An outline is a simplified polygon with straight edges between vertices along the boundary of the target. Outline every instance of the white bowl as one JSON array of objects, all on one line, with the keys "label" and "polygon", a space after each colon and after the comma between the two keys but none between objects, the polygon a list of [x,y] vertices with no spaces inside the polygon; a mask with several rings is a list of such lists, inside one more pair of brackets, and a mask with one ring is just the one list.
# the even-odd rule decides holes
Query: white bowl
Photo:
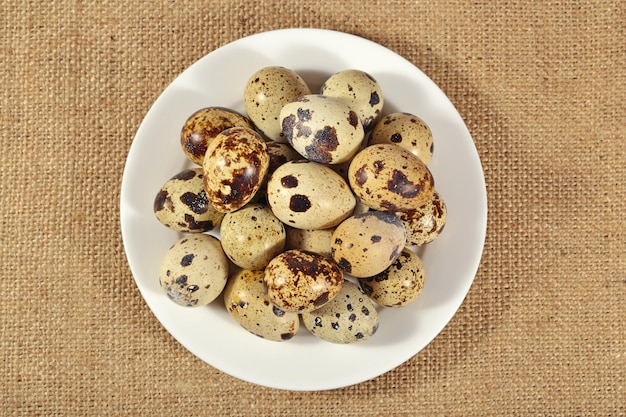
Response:
[{"label": "white bowl", "polygon": [[[136,284],[149,307],[168,332],[192,353],[210,365],[234,377],[256,384],[280,389],[306,391],[340,388],[372,379],[400,365],[415,355],[440,333],[461,305],[472,283],[480,261],[486,232],[487,212],[486,188],[479,156],[466,125],[449,99],[427,76],[407,60],[378,44],[353,35],[321,29],[285,29],[261,33],[240,39],[211,52],[184,71],[166,88],[147,113],[136,134],[128,155],[121,186],[121,229],[126,253]],[[426,273],[425,287],[418,300],[409,306],[397,309],[386,308],[379,311],[380,325],[376,334],[366,341],[348,345],[339,345],[325,342],[313,336],[304,328],[291,340],[284,342],[267,341],[245,331],[229,316],[220,299],[208,306],[188,309],[177,305],[165,296],[159,286],[158,269],[161,257],[180,235],[160,224],[153,215],[153,200],[161,185],[176,173],[190,166],[180,147],[179,138],[182,125],[191,114],[202,107],[223,106],[243,112],[243,89],[248,78],[259,68],[278,65],[293,69],[305,79],[314,91],[333,73],[346,69],[359,69],[371,74],[381,85],[386,102],[383,114],[398,111],[413,113],[423,119],[432,130],[435,144],[433,159],[429,165],[438,191],[446,203],[448,214],[445,230],[435,241],[420,249]]]}]

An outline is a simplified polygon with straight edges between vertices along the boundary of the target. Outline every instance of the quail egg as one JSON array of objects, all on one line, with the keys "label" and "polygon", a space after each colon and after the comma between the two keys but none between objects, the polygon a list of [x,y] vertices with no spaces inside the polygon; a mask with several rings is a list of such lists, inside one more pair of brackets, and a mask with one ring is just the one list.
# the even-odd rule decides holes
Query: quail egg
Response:
[{"label": "quail egg", "polygon": [[218,211],[226,213],[239,209],[251,201],[264,183],[269,167],[270,159],[265,142],[257,132],[251,129],[243,127],[233,127],[223,131],[210,143],[203,162],[204,182],[208,200],[213,204]]},{"label": "quail egg", "polygon": [[368,339],[377,331],[379,324],[378,313],[373,303],[362,291],[357,284],[347,280],[335,298],[324,306],[316,310],[302,314],[303,325],[313,334],[323,340],[334,343],[345,344],[363,341]]},{"label": "quail egg", "polygon": [[369,74],[363,71],[355,69],[349,69],[335,73],[325,81],[320,90],[321,94],[328,97],[335,97],[346,103],[349,107],[356,111],[366,132],[371,127],[381,114],[384,103],[382,89],[378,82]]},{"label": "quail egg", "polygon": [[345,180],[338,174],[330,168],[324,165],[306,160],[289,161],[277,168],[268,181],[267,186],[267,197],[269,205],[274,213],[282,222],[291,227],[303,229],[325,229],[333,227],[352,214],[356,204],[356,200]]},{"label": "quail egg", "polygon": [[216,210],[214,206],[208,201],[204,186],[203,172],[202,168],[192,168],[181,171],[166,182],[161,188],[155,197],[153,207],[156,218],[164,225],[178,232],[199,233],[209,231],[220,225],[224,214]]},{"label": "quail egg", "polygon": [[222,249],[218,239],[208,234],[197,234],[186,236],[180,239],[166,252],[161,261],[159,272],[159,280],[162,289],[171,300],[180,305],[194,307],[206,305],[215,300],[222,292],[226,284],[229,271],[229,265],[228,260]]},{"label": "quail egg", "polygon": [[230,109],[221,107],[207,107],[197,111],[186,120],[181,131],[180,138],[180,143],[183,151],[189,160],[200,166],[202,165],[208,144],[220,133],[227,128],[238,126],[252,128],[254,127],[251,121],[246,117]]},{"label": "quail egg", "polygon": [[379,144],[383,143],[394,144],[406,149],[421,159],[425,164],[429,164],[432,158],[434,148],[433,135],[428,125],[420,118],[414,115],[407,113],[396,112],[385,116],[375,125],[370,136],[369,144]]},{"label": "quail egg", "polygon": [[406,243],[406,231],[399,219],[393,213],[387,213],[370,211],[350,217],[337,226],[332,236],[331,251],[332,257],[343,271],[355,277],[366,277],[375,275],[383,271],[396,260]]},{"label": "quail egg", "polygon": [[318,309],[330,301],[336,296],[344,282],[343,273],[335,263],[326,259],[321,255],[297,249],[283,252],[270,261],[264,271],[264,279],[268,296],[272,303],[284,311],[301,313]]},{"label": "quail egg", "polygon": [[281,125],[279,119],[280,112],[283,106],[292,101],[298,96],[310,94],[310,89],[301,76],[291,69],[279,66],[269,66],[256,71],[249,79],[244,90],[244,107],[247,114],[261,132],[271,140],[282,142],[287,140],[281,136]]},{"label": "quail egg", "polygon": [[348,177],[351,188],[357,197],[366,205],[375,210],[394,212],[401,211],[409,211],[425,204],[431,197],[434,191],[434,179],[427,166],[416,156],[407,150],[393,144],[377,144],[368,146],[359,152],[353,159],[349,167]]},{"label": "quail egg", "polygon": [[407,245],[420,246],[433,241],[440,235],[443,230],[447,220],[447,209],[444,201],[438,192],[435,191],[432,197],[423,205],[417,209],[402,213],[396,213],[399,218],[405,227],[407,232]]},{"label": "quail egg", "polygon": [[269,207],[259,203],[250,203],[240,209],[226,214],[222,222],[220,232],[221,243],[225,253],[232,262],[243,269],[257,270],[262,269],[268,264],[270,260],[283,251],[286,240],[286,233],[282,222],[276,218]]},{"label": "quail egg", "polygon": [[364,138],[364,131],[357,114],[346,104],[338,99],[314,94],[299,97],[292,102],[285,105],[280,112],[280,118],[283,136],[299,154],[312,161],[327,164],[336,164],[344,162],[353,157],[360,147]]},{"label": "quail egg", "polygon": [[299,331],[299,317],[297,313],[283,311],[270,302],[265,291],[263,279],[264,271],[252,271],[243,269],[230,277],[224,291],[224,303],[229,314],[246,330],[265,339],[275,341],[285,341],[290,339]]},{"label": "quail egg", "polygon": [[420,257],[415,253],[408,249],[404,249],[394,263],[381,273],[371,277],[359,279],[359,283],[363,291],[374,301],[381,306],[390,307],[400,307],[408,305],[415,301],[421,293],[424,287],[425,275],[423,264]]}]

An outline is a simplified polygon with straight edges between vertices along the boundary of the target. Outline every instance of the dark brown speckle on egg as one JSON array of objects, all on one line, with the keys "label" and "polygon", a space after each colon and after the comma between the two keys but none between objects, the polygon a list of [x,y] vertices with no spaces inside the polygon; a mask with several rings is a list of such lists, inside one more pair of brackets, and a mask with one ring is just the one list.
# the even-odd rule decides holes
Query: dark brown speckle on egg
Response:
[{"label": "dark brown speckle on egg", "polygon": [[172,179],[184,181],[186,181],[190,180],[196,176],[196,172],[195,171],[191,169],[186,169],[188,170],[184,170],[177,174],[172,177]]},{"label": "dark brown speckle on egg", "polygon": [[304,195],[300,194],[296,194],[291,196],[289,206],[292,211],[300,213],[305,212],[311,208],[311,203],[308,197]]},{"label": "dark brown speckle on egg", "polygon": [[154,203],[154,210],[155,212],[163,210],[165,208],[166,204],[170,206],[171,206],[171,201],[169,198],[169,193],[165,190],[160,190],[155,198]]},{"label": "dark brown speckle on egg", "polygon": [[313,140],[309,146],[308,144],[305,148],[307,158],[313,161],[323,163],[328,163],[332,161],[332,152],[336,150],[339,144],[336,128],[329,126],[325,126],[324,128],[317,131],[314,136]]},{"label": "dark brown speckle on egg", "polygon": [[192,262],[195,256],[194,254],[186,254],[181,260],[181,266],[186,267],[184,266],[189,266]]},{"label": "dark brown speckle on egg", "polygon": [[192,210],[195,214],[201,214],[205,213],[208,209],[208,202],[206,194],[204,190],[199,193],[185,192],[180,197],[181,201]]},{"label": "dark brown speckle on egg", "polygon": [[294,188],[298,186],[298,178],[292,175],[288,175],[281,178],[281,185],[286,188]]},{"label": "dark brown speckle on egg", "polygon": [[416,184],[410,181],[406,175],[406,174],[401,171],[397,169],[393,171],[392,177],[387,183],[387,188],[394,193],[398,194],[404,198],[413,198],[418,195],[421,190],[420,184]]},{"label": "dark brown speckle on egg", "polygon": [[350,262],[344,258],[341,258],[337,263],[339,267],[348,273],[349,273],[352,271],[352,267]]}]

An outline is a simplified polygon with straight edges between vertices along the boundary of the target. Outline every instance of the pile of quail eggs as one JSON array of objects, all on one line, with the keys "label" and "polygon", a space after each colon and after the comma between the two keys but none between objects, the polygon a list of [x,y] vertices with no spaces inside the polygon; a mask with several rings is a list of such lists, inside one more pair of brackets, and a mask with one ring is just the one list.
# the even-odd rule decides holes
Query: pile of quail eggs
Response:
[{"label": "pile of quail eggs", "polygon": [[332,74],[314,94],[300,75],[291,69],[271,65],[251,74],[243,92],[245,115],[224,107],[203,107],[189,117],[181,128],[180,145],[193,167],[177,173],[160,188],[154,200],[154,215],[164,225],[183,234],[162,257],[159,273],[160,285],[167,296],[180,306],[199,307],[222,299],[227,311],[246,331],[269,340],[280,341],[291,339],[302,325],[318,338],[335,343],[352,343],[368,339],[379,327],[378,309],[385,307],[397,308],[413,303],[424,289],[425,269],[415,249],[438,237],[446,221],[446,206],[435,189],[433,176],[427,166],[433,154],[433,136],[428,126],[416,115],[398,112],[384,115],[382,88],[370,74],[353,68]]}]

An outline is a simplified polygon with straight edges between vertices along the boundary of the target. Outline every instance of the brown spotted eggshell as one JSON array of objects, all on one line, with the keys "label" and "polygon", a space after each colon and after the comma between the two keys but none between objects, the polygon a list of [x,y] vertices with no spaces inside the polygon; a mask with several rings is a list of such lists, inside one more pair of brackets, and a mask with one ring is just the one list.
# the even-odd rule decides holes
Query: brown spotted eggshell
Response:
[{"label": "brown spotted eggshell", "polygon": [[433,241],[440,235],[443,230],[447,220],[447,208],[444,201],[439,193],[435,191],[432,197],[422,206],[414,210],[402,213],[396,213],[399,218],[407,230],[407,245],[420,246]]},{"label": "brown spotted eggshell", "polygon": [[359,278],[373,276],[383,271],[395,261],[406,244],[406,231],[399,219],[392,213],[375,212],[370,211],[350,217],[337,226],[333,234],[331,246],[332,257],[342,270],[347,273]]},{"label": "brown spotted eggshell", "polygon": [[341,269],[333,262],[328,260],[321,255],[297,249],[283,252],[270,261],[264,272],[264,280],[269,298],[274,305],[285,311],[301,313],[315,310],[323,306],[335,297],[344,283],[344,278]]},{"label": "brown spotted eggshell", "polygon": [[183,306],[196,307],[206,305],[215,300],[222,292],[226,284],[229,272],[229,265],[228,260],[222,249],[218,239],[208,234],[196,234],[186,236],[178,240],[166,253],[162,258],[159,271],[159,280],[161,287],[167,296],[174,302]]},{"label": "brown spotted eggshell", "polygon": [[246,117],[238,113],[233,110],[221,107],[207,107],[197,111],[187,119],[182,128],[180,136],[180,141],[183,152],[194,163],[201,166],[205,155],[208,144],[220,133],[225,129],[238,126],[252,128],[254,127],[251,121]]},{"label": "brown spotted eggshell", "polygon": [[366,278],[359,279],[359,283],[363,291],[373,300],[379,305],[387,307],[400,307],[408,305],[414,302],[421,293],[424,287],[425,277],[425,271],[420,257],[415,253],[405,248],[391,266],[384,271],[374,276]]},{"label": "brown spotted eggshell", "polygon": [[420,118],[414,115],[408,113],[396,112],[385,116],[375,125],[372,131],[369,142],[371,144],[379,144],[383,143],[394,144],[406,149],[421,159],[425,164],[429,164],[432,158],[434,148],[433,135],[428,125]]},{"label": "brown spotted eggshell", "polygon": [[274,213],[282,222],[291,227],[303,229],[325,229],[333,227],[352,214],[356,204],[356,200],[345,180],[338,174],[330,168],[324,165],[306,160],[289,161],[280,166],[271,176],[267,184],[267,197],[269,205]]},{"label": "brown spotted eggshell", "polygon": [[360,147],[364,138],[364,131],[357,113],[345,103],[336,98],[313,94],[299,97],[294,101],[284,106],[280,113],[282,134],[298,153],[312,161],[327,164],[338,164],[344,162],[353,157]]},{"label": "brown spotted eggshell", "polygon": [[349,167],[348,174],[349,183],[356,196],[366,205],[375,210],[393,212],[403,212],[413,210],[425,204],[431,197],[434,191],[434,181],[433,176],[424,162],[407,150],[393,144],[377,144],[368,146],[359,152],[353,159]]},{"label": "brown spotted eggshell", "polygon": [[209,200],[218,211],[226,213],[234,211],[242,207],[251,201],[264,183],[269,167],[270,159],[265,142],[257,132],[251,129],[242,127],[235,127],[224,130],[209,144],[203,163],[205,189]]},{"label": "brown spotted eggshell", "polygon": [[333,343],[345,344],[358,342],[366,340],[376,333],[379,325],[378,313],[373,303],[356,284],[350,281],[345,281],[338,295],[326,305],[314,311],[302,314],[303,324],[312,334],[323,340]]},{"label": "brown spotted eggshell", "polygon": [[269,207],[259,203],[250,203],[241,209],[226,214],[221,224],[220,233],[221,244],[227,256],[233,263],[242,268],[252,270],[262,269],[268,264],[270,260],[284,250],[286,239],[286,233],[282,222],[276,218]]},{"label": "brown spotted eggshell", "polygon": [[246,113],[260,131],[271,140],[282,142],[287,140],[281,136],[281,126],[279,118],[282,107],[299,96],[310,94],[310,89],[301,76],[291,69],[279,66],[268,66],[256,71],[249,79],[244,90],[244,105]]},{"label": "brown spotted eggshell", "polygon": [[382,89],[378,82],[369,74],[363,71],[355,69],[348,69],[336,73],[330,76],[323,84],[320,91],[322,95],[339,99],[357,112],[363,126],[366,131],[371,127],[381,114],[384,104]]},{"label": "brown spotted eggshell", "polygon": [[299,317],[297,313],[283,311],[272,303],[267,296],[263,279],[264,271],[252,271],[243,269],[230,277],[224,291],[224,304],[229,314],[245,329],[251,333],[268,340],[277,341],[285,341],[290,339],[299,331]]},{"label": "brown spotted eggshell", "polygon": [[203,172],[202,168],[193,168],[181,171],[166,182],[161,188],[155,197],[153,207],[156,218],[164,225],[178,232],[193,233],[200,233],[209,231],[220,225],[224,214],[216,210],[214,206],[208,201],[204,186]]}]

